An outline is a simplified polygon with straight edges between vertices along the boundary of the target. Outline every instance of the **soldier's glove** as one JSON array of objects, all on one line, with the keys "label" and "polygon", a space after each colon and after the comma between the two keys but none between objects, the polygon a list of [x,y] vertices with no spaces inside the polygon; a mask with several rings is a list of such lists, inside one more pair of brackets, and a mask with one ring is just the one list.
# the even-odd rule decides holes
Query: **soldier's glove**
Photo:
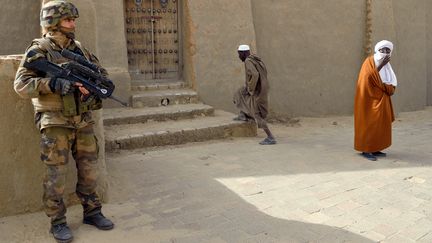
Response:
[{"label": "soldier's glove", "polygon": [[59,94],[64,96],[65,95],[72,93],[75,91],[75,86],[73,86],[71,81],[61,78],[52,78],[50,81],[49,86],[52,92],[55,93]]}]

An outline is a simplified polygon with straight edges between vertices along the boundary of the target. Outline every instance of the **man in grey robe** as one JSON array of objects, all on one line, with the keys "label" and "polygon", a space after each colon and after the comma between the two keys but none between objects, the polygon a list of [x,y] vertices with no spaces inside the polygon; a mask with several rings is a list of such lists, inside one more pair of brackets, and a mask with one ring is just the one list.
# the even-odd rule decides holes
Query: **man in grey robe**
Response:
[{"label": "man in grey robe", "polygon": [[241,61],[245,63],[245,73],[246,77],[245,82],[245,86],[240,88],[234,95],[233,102],[240,111],[239,116],[233,119],[238,120],[246,121],[249,119],[254,119],[259,127],[263,129],[267,135],[267,138],[260,142],[261,145],[267,145],[276,144],[276,141],[267,125],[266,119],[268,112],[268,97],[269,86],[267,76],[267,70],[262,60],[257,56],[250,53],[250,47],[247,45],[240,45],[238,49],[238,54]]}]

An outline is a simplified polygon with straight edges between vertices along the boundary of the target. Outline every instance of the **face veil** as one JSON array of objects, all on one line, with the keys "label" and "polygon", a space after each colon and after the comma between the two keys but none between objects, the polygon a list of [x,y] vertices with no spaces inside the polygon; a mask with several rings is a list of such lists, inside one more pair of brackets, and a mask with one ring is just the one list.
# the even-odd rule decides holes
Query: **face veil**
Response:
[{"label": "face veil", "polygon": [[[377,66],[381,63],[385,56],[390,55],[392,55],[391,54],[393,50],[393,43],[389,41],[385,40],[381,40],[383,41],[378,42],[375,47],[375,52],[374,56],[375,66]],[[379,72],[382,82],[386,84],[392,85],[396,87],[397,85],[397,79],[395,74],[390,63],[388,63],[384,66],[383,66]],[[380,52],[379,50],[383,49],[381,48],[389,48],[390,50],[390,54],[385,54]]]}]

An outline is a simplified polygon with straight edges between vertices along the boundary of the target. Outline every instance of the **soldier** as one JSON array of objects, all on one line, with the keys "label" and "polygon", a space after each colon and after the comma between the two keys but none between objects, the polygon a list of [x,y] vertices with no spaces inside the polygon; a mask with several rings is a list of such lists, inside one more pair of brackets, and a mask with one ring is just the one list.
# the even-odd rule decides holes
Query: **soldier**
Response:
[{"label": "soldier", "polygon": [[[106,76],[108,72],[100,66],[97,58],[75,40],[75,19],[79,17],[77,8],[72,4],[63,0],[56,0],[47,3],[42,7],[40,15],[40,23],[43,28],[43,38],[35,39],[28,48],[17,72],[14,84],[15,91],[23,98],[31,98],[35,112],[35,123],[41,133],[41,159],[44,163],[46,170],[43,186],[44,190],[43,200],[46,213],[51,219],[51,227],[50,231],[58,242],[70,242],[73,238],[72,233],[67,225],[65,216],[66,210],[63,198],[70,150],[76,164],[78,176],[77,180],[76,191],[83,207],[83,223],[93,225],[102,230],[108,230],[113,228],[114,224],[101,213],[101,203],[96,191],[98,145],[93,129],[93,122],[91,110],[101,109],[101,99],[83,99],[83,97],[89,95],[89,91],[80,84],[71,82],[61,78],[49,77],[44,73],[39,72],[23,67],[24,63],[31,62],[40,58],[46,58],[53,63],[60,64],[70,61],[62,57],[59,53],[62,49],[67,49],[85,57],[89,61],[99,66],[102,74]],[[26,55],[31,51],[36,51],[37,55]]]},{"label": "soldier", "polygon": [[240,45],[238,49],[238,54],[240,59],[245,65],[245,72],[246,76],[245,85],[239,89],[237,91],[234,95],[233,102],[240,111],[238,117],[233,119],[236,120],[246,121],[249,119],[254,119],[259,127],[265,131],[267,137],[258,144],[265,145],[271,145],[276,144],[276,140],[267,125],[266,119],[268,112],[268,97],[269,86],[267,76],[267,70],[265,65],[259,57],[250,53],[250,47],[247,45]]}]

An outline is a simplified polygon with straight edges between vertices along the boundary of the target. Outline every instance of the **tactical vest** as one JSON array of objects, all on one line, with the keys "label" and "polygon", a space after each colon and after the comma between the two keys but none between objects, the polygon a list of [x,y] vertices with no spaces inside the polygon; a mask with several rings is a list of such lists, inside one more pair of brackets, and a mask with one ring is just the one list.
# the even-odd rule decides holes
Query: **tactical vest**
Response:
[{"label": "tactical vest", "polygon": [[[96,104],[87,102],[86,103],[82,102],[72,93],[65,96],[60,95],[55,93],[49,94],[42,94],[37,98],[33,98],[32,102],[36,112],[53,111],[60,111],[66,116],[74,116],[79,115],[89,110],[93,110]],[[46,51],[46,56],[47,60],[53,63],[58,64],[62,64],[70,61],[70,60],[62,56],[59,51],[55,50],[59,48],[48,38],[41,38],[33,40],[32,46],[37,45],[41,50]],[[84,55],[86,59],[90,61],[89,53],[85,52],[81,45],[78,41],[74,41],[75,44]],[[99,104],[98,108],[101,108],[101,104]]]}]

